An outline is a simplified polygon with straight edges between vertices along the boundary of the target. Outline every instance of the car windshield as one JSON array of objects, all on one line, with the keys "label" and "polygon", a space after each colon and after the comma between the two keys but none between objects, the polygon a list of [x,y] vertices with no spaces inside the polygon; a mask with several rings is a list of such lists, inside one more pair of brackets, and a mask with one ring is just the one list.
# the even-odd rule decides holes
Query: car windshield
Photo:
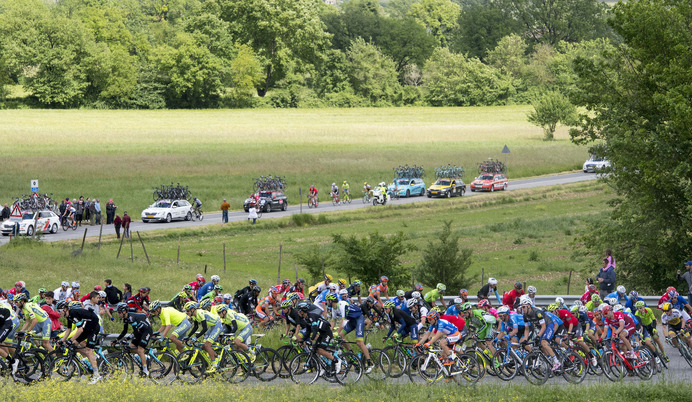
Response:
[{"label": "car windshield", "polygon": [[590,161],[597,162],[601,162],[605,160],[605,159],[600,157],[594,156],[592,156],[590,160]]},{"label": "car windshield", "polygon": [[267,197],[271,198],[272,196],[272,192],[260,192],[259,195],[261,197]]},{"label": "car windshield", "polygon": [[448,180],[437,180],[435,184],[438,185],[442,186],[446,186],[450,185],[450,181]]},{"label": "car windshield", "polygon": [[478,178],[480,180],[493,180],[493,176],[491,175],[483,175]]},{"label": "car windshield", "polygon": [[24,213],[22,217],[22,219],[26,220],[29,219],[33,219],[34,217],[34,213]]},{"label": "car windshield", "polygon": [[154,204],[155,209],[156,208],[169,208],[171,205],[171,203],[166,201],[160,201]]},{"label": "car windshield", "polygon": [[395,182],[399,185],[406,185],[408,184],[408,180],[404,179],[400,179],[400,180],[397,181],[399,182]]}]

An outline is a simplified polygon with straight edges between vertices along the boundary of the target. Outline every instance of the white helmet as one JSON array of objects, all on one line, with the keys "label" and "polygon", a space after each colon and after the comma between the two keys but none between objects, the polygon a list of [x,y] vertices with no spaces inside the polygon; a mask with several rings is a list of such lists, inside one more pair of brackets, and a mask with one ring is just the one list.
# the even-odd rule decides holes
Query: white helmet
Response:
[{"label": "white helmet", "polygon": [[385,182],[381,182],[380,181],[379,186],[383,187],[387,184]]},{"label": "white helmet", "polygon": [[335,283],[330,283],[329,288],[329,289],[334,291],[338,290],[338,285]]},{"label": "white helmet", "polygon": [[574,306],[578,306],[579,307],[583,306],[583,302],[582,304],[581,300],[575,300],[573,304]]},{"label": "white helmet", "polygon": [[620,312],[624,310],[624,306],[623,306],[620,304],[615,304],[617,305],[613,306],[613,312]]},{"label": "white helmet", "polygon": [[579,312],[582,313],[588,313],[588,308],[585,306],[580,306],[579,308]]},{"label": "white helmet", "polygon": [[623,286],[621,285],[617,287],[617,292],[621,294],[625,294],[626,292],[626,288]]},{"label": "white helmet", "polygon": [[497,281],[496,279],[491,277],[491,278],[488,279],[488,284],[493,285],[497,285]]},{"label": "white helmet", "polygon": [[615,298],[608,298],[608,304],[611,306],[616,306],[614,305],[618,304],[618,300]]},{"label": "white helmet", "polygon": [[418,304],[418,301],[416,299],[412,298],[408,300],[407,299],[406,305],[409,309],[413,306]]},{"label": "white helmet", "polygon": [[332,186],[336,186],[336,182],[335,184],[333,181]]},{"label": "white helmet", "polygon": [[72,287],[75,288],[79,288],[80,286],[80,284],[79,283],[75,281],[76,282],[72,282]]},{"label": "white helmet", "polygon": [[607,307],[609,307],[609,305],[605,303],[603,303],[598,306],[598,310],[599,312],[603,312],[603,310]]},{"label": "white helmet", "polygon": [[508,314],[510,309],[509,308],[509,307],[504,305],[500,307],[496,310],[497,314]]},{"label": "white helmet", "polygon": [[65,281],[62,281],[61,286],[64,286],[68,287],[70,285],[69,282]]},{"label": "white helmet", "polygon": [[564,303],[564,299],[561,297],[557,297],[555,300],[555,302],[561,305],[565,304]]},{"label": "white helmet", "polygon": [[230,293],[227,293],[223,295],[223,299],[232,299],[232,297]]},{"label": "white helmet", "polygon": [[415,299],[420,299],[421,297],[421,293],[417,291],[414,291],[412,294],[412,298]]},{"label": "white helmet", "polygon": [[533,286],[529,286],[527,289],[527,290],[529,294],[533,294],[537,293],[537,289]]},{"label": "white helmet", "polygon": [[532,305],[531,300],[528,296],[524,295],[520,297],[520,305]]},{"label": "white helmet", "polygon": [[454,300],[454,304],[457,305],[463,304],[464,303],[462,299],[460,298],[455,298]]},{"label": "white helmet", "polygon": [[220,277],[217,275],[212,275],[211,277],[211,281],[220,281]]},{"label": "white helmet", "polygon": [[104,292],[106,291],[99,291],[98,294],[101,297],[106,298],[107,296],[108,295]]},{"label": "white helmet", "polygon": [[348,290],[346,289],[342,289],[337,293],[341,296],[347,296],[348,294]]}]

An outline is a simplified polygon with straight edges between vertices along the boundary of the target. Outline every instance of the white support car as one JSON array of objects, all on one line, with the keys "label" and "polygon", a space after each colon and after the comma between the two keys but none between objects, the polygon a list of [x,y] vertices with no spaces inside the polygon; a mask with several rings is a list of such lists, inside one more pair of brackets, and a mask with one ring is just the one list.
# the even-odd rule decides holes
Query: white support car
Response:
[{"label": "white support car", "polygon": [[586,173],[592,172],[593,173],[597,173],[605,168],[610,168],[610,163],[608,160],[601,158],[592,155],[589,160],[585,161],[583,165],[583,172]]},{"label": "white support car", "polygon": [[145,223],[152,221],[161,221],[170,222],[173,220],[191,220],[193,207],[187,200],[160,200],[151,205],[142,212],[141,217],[142,221]]},{"label": "white support car", "polygon": [[[16,223],[19,223],[19,234],[23,235],[32,236],[34,232],[47,233],[57,233],[60,226],[60,219],[58,215],[51,211],[40,211],[36,212],[24,212],[21,220],[18,218],[5,221],[0,228],[2,235],[7,236],[11,234]],[[37,212],[38,215],[38,219],[34,216]]]}]

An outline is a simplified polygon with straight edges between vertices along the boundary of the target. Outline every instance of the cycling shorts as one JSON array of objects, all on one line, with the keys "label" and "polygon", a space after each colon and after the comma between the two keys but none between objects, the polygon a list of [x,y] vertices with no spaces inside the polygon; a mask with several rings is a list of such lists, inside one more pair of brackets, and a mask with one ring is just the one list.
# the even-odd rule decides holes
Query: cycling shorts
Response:
[{"label": "cycling shorts", "polygon": [[250,325],[246,325],[242,330],[238,331],[235,335],[236,339],[240,339],[242,343],[247,343],[248,338],[249,339],[253,332],[252,326]]},{"label": "cycling shorts", "polygon": [[448,345],[455,344],[461,339],[461,333],[458,331],[453,334],[451,334],[445,337],[446,341],[447,341]]},{"label": "cycling shorts", "polygon": [[643,329],[644,333],[649,335],[651,337],[657,338],[658,334],[656,328],[656,320],[653,320],[651,324],[649,325],[643,325]]},{"label": "cycling shorts", "polygon": [[546,329],[543,333],[540,339],[542,340],[551,341],[555,334],[555,326],[552,324],[548,324],[550,325],[546,325]]},{"label": "cycling shorts", "polygon": [[362,315],[355,319],[349,319],[343,329],[345,334],[352,332],[355,328],[356,332],[356,340],[364,340],[365,319]]},{"label": "cycling shorts", "polygon": [[131,344],[137,347],[147,348],[149,342],[152,334],[152,330],[153,329],[149,328],[147,330],[143,331],[139,331],[134,334],[134,337]]},{"label": "cycling shorts", "polygon": [[97,344],[98,330],[88,330],[85,328],[80,335],[80,336],[75,339],[76,343],[81,343],[86,340],[86,348],[93,349],[95,348]]},{"label": "cycling shorts", "polygon": [[267,317],[267,315],[266,311],[258,306],[255,310],[257,317],[262,320]]},{"label": "cycling shorts", "polygon": [[[671,332],[677,333],[681,331],[683,327],[682,323],[682,319],[677,325],[670,325],[672,324],[668,323],[668,328],[669,334],[671,334]],[[672,337],[676,335],[670,335],[668,335]]]},{"label": "cycling shorts", "polygon": [[190,330],[192,326],[190,322],[187,318],[186,318],[181,321],[181,322],[172,332],[171,336],[174,336],[179,339],[185,337]]},{"label": "cycling shorts", "polygon": [[320,331],[318,336],[315,342],[315,346],[319,348],[324,348],[328,347],[328,346],[331,341],[333,336],[331,331]]},{"label": "cycling shorts", "polygon": [[33,332],[35,332],[36,336],[40,336],[43,340],[49,340],[50,338],[50,334],[52,325],[51,324],[51,320],[47,319],[42,322],[38,322],[33,328]]},{"label": "cycling shorts", "polygon": [[493,330],[492,326],[488,325],[487,324],[486,328],[481,331],[478,332],[478,339],[481,340],[492,340],[493,338]]},{"label": "cycling shorts", "polygon": [[6,320],[0,329],[0,342],[3,342],[13,330],[13,324],[12,320]]},{"label": "cycling shorts", "polygon": [[207,342],[214,343],[223,330],[223,325],[220,320],[214,325],[214,326],[208,329],[204,336],[204,342]]},{"label": "cycling shorts", "polygon": [[580,341],[583,339],[583,330],[581,326],[580,325],[576,325],[578,326],[573,327],[573,332],[570,338],[573,339]]},{"label": "cycling shorts", "polygon": [[408,334],[412,340],[417,340],[418,338],[418,327],[417,323],[411,325],[401,326],[397,332],[403,338],[405,338]]}]

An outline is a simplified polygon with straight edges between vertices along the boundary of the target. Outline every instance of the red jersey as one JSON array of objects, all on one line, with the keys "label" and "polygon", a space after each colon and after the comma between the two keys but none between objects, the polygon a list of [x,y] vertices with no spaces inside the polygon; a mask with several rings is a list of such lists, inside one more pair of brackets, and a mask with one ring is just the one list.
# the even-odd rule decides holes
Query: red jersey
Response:
[{"label": "red jersey", "polygon": [[457,316],[449,315],[441,315],[440,318],[449,322],[456,326],[459,331],[462,331],[465,326],[465,320],[462,318]]},{"label": "red jersey", "polygon": [[503,304],[509,306],[507,307],[513,308],[516,299],[520,297],[526,293],[522,290],[517,291],[517,289],[512,289],[511,291],[505,294],[506,298],[503,295]]},{"label": "red jersey", "polygon": [[[670,298],[668,294],[669,293],[666,293],[660,298],[658,304],[658,308],[661,309],[663,304],[667,302],[669,302]],[[13,288],[12,290],[14,290]]]},{"label": "red jersey", "polygon": [[582,295],[580,299],[581,303],[585,305],[590,301],[593,294],[596,294],[595,290],[593,293],[592,293],[588,291]]},{"label": "red jersey", "polygon": [[189,286],[193,289],[192,290],[196,292],[204,283],[200,284],[198,281],[194,281],[190,283],[189,282]]},{"label": "red jersey", "polygon": [[578,319],[571,314],[568,310],[564,309],[559,309],[558,311],[557,309],[557,314],[560,318],[562,321],[565,328],[569,328],[569,325],[572,324],[574,330],[579,324],[579,323]]},{"label": "red jersey", "polygon": [[621,312],[615,312],[613,320],[607,317],[604,317],[604,323],[607,325],[617,327],[620,325],[620,322],[624,322],[625,326],[623,327],[628,330],[637,328],[634,322],[630,317],[625,314]]}]

